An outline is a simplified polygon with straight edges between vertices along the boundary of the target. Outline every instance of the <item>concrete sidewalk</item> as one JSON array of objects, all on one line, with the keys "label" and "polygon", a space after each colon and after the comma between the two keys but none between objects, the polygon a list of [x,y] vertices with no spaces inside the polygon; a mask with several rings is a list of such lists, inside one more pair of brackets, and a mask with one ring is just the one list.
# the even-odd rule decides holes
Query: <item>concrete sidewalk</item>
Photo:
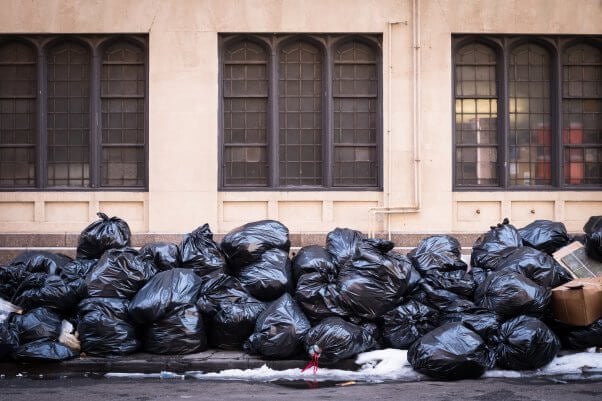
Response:
[{"label": "concrete sidewalk", "polygon": [[[218,372],[227,369],[249,369],[258,368],[265,365],[275,370],[281,370],[298,368],[302,370],[308,363],[310,358],[302,359],[300,355],[296,359],[276,360],[268,360],[239,351],[228,351],[212,349],[203,352],[184,355],[161,355],[138,353],[126,356],[110,357],[99,357],[83,356],[70,360],[59,362],[16,363],[6,362],[0,362],[0,375],[7,377],[13,377],[19,374],[30,376],[47,375],[57,376],[66,375],[83,376],[87,374],[104,374],[109,372],[132,373],[158,373],[162,371],[168,371],[176,373],[183,373],[187,371]],[[348,370],[356,370],[360,367],[354,363],[354,359],[346,359],[327,367]]]}]

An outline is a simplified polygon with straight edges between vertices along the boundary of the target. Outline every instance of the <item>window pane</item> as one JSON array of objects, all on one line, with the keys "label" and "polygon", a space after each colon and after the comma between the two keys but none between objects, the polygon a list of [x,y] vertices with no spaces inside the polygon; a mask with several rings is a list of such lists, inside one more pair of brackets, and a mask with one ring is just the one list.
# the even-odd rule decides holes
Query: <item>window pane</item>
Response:
[{"label": "window pane", "polygon": [[592,46],[585,44],[578,44],[571,47],[565,52],[563,62],[563,136],[564,180],[566,185],[598,185],[602,184],[602,124],[602,51]]},{"label": "window pane", "polygon": [[498,130],[497,107],[496,57],[494,50],[480,43],[472,43],[462,47],[457,51],[455,71],[456,80],[455,129],[456,161],[456,186],[499,186],[499,178],[497,166],[498,158]]},{"label": "window pane", "polygon": [[532,43],[526,43],[515,48],[511,53],[509,69],[509,90],[511,94],[509,100],[509,117],[510,121],[509,134],[509,163],[510,185],[515,186],[552,185],[552,133],[550,127],[550,104],[549,55],[545,49]]},{"label": "window pane", "polygon": [[64,42],[53,47],[48,54],[48,153],[48,187],[65,186],[85,187],[89,186],[89,87],[89,75],[90,71],[88,50],[81,45],[69,42]]},{"label": "window pane", "polygon": [[280,185],[285,186],[310,185],[322,185],[322,177],[322,55],[319,49],[311,44],[298,40],[282,48],[280,53],[279,84],[279,163]]},{"label": "window pane", "polygon": [[244,40],[229,45],[224,51],[223,78],[223,120],[224,124],[223,137],[224,148],[222,156],[223,162],[222,173],[225,186],[267,186],[269,177],[267,154],[268,144],[267,131],[268,123],[267,118],[268,90],[267,67],[267,53],[262,47],[252,41]]},{"label": "window pane", "polygon": [[35,185],[36,106],[36,61],[34,49],[20,42],[8,42],[0,45],[0,187],[31,187]]},{"label": "window pane", "polygon": [[[144,180],[145,170],[144,157],[140,158],[140,151],[144,152],[145,136],[145,111],[144,100],[146,83],[144,61],[144,50],[129,42],[121,41],[112,44],[104,50],[101,77],[102,140],[101,181],[101,186],[116,186],[121,187],[144,186]],[[127,147],[114,147],[117,145],[127,145]]]}]

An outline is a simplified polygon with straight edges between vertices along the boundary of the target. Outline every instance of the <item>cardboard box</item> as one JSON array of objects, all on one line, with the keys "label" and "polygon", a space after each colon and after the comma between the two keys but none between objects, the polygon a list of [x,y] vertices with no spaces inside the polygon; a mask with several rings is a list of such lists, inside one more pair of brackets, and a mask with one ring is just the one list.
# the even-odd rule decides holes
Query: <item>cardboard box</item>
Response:
[{"label": "cardboard box", "polygon": [[561,322],[576,326],[587,326],[591,324],[602,317],[602,277],[596,277],[573,280],[552,290],[552,311],[555,318]]},{"label": "cardboard box", "polygon": [[564,268],[570,273],[573,278],[585,278],[602,276],[602,263],[588,257],[584,246],[580,242],[576,241],[560,249],[553,254],[554,259]]}]

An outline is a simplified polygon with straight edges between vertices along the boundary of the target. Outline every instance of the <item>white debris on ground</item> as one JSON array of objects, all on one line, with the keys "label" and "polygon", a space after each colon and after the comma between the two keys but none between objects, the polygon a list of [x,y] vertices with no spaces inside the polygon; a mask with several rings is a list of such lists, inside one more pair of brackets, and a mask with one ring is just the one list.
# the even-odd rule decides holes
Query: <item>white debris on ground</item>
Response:
[{"label": "white debris on ground", "polygon": [[[428,378],[413,370],[407,359],[407,351],[395,349],[385,349],[358,354],[355,363],[362,366],[356,371],[324,368],[320,368],[314,373],[312,368],[304,371],[300,369],[275,370],[264,365],[260,368],[243,370],[239,369],[231,369],[213,373],[193,372],[188,372],[184,375],[179,375],[169,372],[162,372],[160,374],[120,373],[107,373],[104,377],[153,378],[178,378],[189,377],[201,380],[233,380],[267,382],[282,380],[349,381],[375,383],[389,381],[410,381],[427,380]],[[532,371],[489,370],[481,378],[530,378],[555,376],[562,377],[568,377],[572,380],[602,378],[602,353],[596,353],[593,348],[589,351],[558,356],[550,363],[543,368]]]}]

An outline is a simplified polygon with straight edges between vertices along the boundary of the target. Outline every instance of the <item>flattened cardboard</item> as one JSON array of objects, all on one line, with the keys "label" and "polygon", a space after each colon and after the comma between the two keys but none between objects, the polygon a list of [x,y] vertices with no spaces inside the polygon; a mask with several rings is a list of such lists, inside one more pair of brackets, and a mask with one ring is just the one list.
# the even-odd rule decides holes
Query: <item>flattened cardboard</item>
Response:
[{"label": "flattened cardboard", "polygon": [[567,324],[577,326],[587,326],[602,317],[602,276],[593,278],[577,279],[553,289],[552,292],[552,311],[555,318],[560,321]]}]

